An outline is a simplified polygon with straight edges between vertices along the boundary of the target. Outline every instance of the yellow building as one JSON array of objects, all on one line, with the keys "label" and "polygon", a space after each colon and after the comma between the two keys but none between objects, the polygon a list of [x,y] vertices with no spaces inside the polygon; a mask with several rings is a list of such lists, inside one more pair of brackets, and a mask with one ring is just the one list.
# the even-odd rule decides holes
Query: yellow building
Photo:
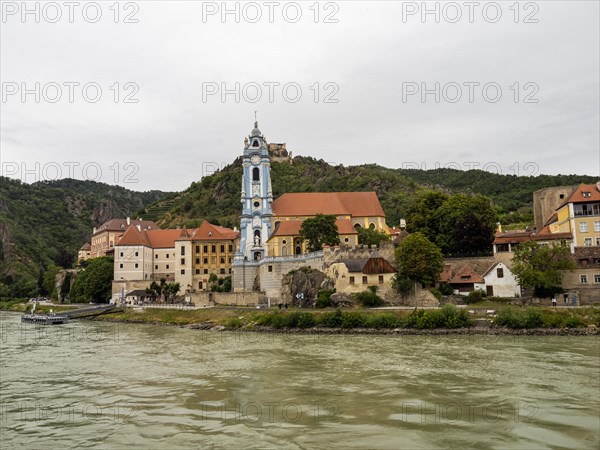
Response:
[{"label": "yellow building", "polygon": [[578,247],[583,247],[600,246],[600,182],[595,185],[587,184],[580,184],[557,210],[556,215],[556,220],[549,224],[550,231],[554,233],[571,233],[573,237],[572,249]]},{"label": "yellow building", "polygon": [[138,219],[133,221],[128,217],[125,219],[113,219],[104,223],[99,228],[94,228],[91,240],[91,246],[90,257],[93,258],[101,257],[113,252],[116,245],[127,229],[132,225],[138,226],[142,231],[149,230],[156,230],[160,228],[153,221]]},{"label": "yellow building", "polygon": [[177,258],[175,269],[176,280],[181,283],[183,290],[190,292],[209,290],[209,277],[213,274],[220,278],[231,275],[233,258],[238,248],[240,233],[236,230],[218,226],[204,221],[199,228],[189,231],[183,229],[181,235],[176,241],[175,251]]},{"label": "yellow building", "polygon": [[272,203],[271,235],[268,241],[268,256],[284,256],[301,254],[307,252],[306,244],[300,238],[300,230],[302,223],[305,219],[314,217],[318,214],[335,215],[340,239],[340,244],[352,247],[358,245],[358,229],[362,227],[375,229],[389,234],[389,229],[386,224],[384,211],[375,192],[314,192],[310,193],[285,193]]},{"label": "yellow building", "polygon": [[79,249],[78,254],[78,262],[85,261],[91,258],[91,245],[88,243],[86,243]]},{"label": "yellow building", "polygon": [[347,293],[357,293],[366,290],[368,286],[375,286],[390,285],[393,277],[397,271],[389,262],[376,253],[372,257],[360,259],[344,259],[337,261],[324,270],[326,273],[335,283],[336,292]]}]

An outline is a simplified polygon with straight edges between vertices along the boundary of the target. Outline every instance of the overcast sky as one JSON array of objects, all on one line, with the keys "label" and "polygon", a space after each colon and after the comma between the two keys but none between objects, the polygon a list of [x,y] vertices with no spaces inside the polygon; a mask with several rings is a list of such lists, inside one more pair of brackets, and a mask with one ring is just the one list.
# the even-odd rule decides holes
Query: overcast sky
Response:
[{"label": "overcast sky", "polygon": [[20,2],[2,2],[1,45],[1,150],[2,174],[31,181],[61,177],[97,179],[137,190],[180,190],[242,154],[243,138],[251,131],[256,109],[260,126],[269,142],[285,142],[294,155],[305,155],[344,165],[375,163],[390,167],[477,167],[501,173],[600,175],[599,112],[599,1],[552,1],[522,2],[516,9],[513,2],[482,2],[472,9],[464,3],[427,2],[429,10],[439,9],[439,23],[434,13],[422,16],[422,2],[357,1],[305,3],[228,2],[228,9],[240,11],[222,17],[222,2],[123,2],[115,9],[112,2],[81,2],[72,9],[63,3],[28,3],[33,12],[24,16]]}]

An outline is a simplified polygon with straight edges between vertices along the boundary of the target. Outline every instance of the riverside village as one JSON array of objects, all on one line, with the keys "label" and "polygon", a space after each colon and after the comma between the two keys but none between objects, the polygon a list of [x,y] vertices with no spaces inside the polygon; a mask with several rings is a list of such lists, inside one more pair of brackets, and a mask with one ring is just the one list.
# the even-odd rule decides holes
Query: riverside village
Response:
[{"label": "riverside village", "polygon": [[[275,197],[272,190],[279,180],[271,174],[272,162],[294,165],[294,159],[284,144],[268,143],[257,123],[244,140],[239,181],[239,227],[228,228],[204,221],[196,228],[179,227],[162,229],[150,219],[116,217],[93,229],[92,240],[81,247],[78,258],[82,267],[91,259],[105,256],[113,258],[114,266],[110,303],[124,307],[174,307],[203,308],[221,306],[288,308],[340,307],[351,308],[364,302],[364,298],[377,298],[369,305],[384,307],[436,307],[443,303],[462,305],[489,299],[520,305],[577,306],[600,303],[600,183],[549,187],[532,192],[534,223],[526,229],[506,230],[496,222],[485,249],[470,253],[469,234],[461,241],[465,251],[445,252],[441,261],[432,256],[429,247],[422,244],[423,233],[412,233],[404,218],[389,224],[376,192],[287,192]],[[549,257],[563,261],[553,269],[558,275],[554,285],[531,282],[538,275],[526,272],[538,270],[525,252],[559,249],[563,252]],[[66,278],[60,273],[57,277],[57,292],[66,292],[59,284]],[[410,266],[421,269],[422,275],[410,271]],[[473,240],[480,239],[480,232],[476,231]],[[426,201],[420,207],[428,208]]]}]

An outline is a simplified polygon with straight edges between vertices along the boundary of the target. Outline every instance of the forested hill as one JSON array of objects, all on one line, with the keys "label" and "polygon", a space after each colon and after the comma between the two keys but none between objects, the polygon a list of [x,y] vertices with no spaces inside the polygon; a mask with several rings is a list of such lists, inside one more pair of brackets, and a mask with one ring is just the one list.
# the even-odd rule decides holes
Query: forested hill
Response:
[{"label": "forested hill", "polygon": [[[407,211],[418,193],[428,189],[440,190],[449,193],[479,193],[491,197],[503,223],[528,223],[533,221],[532,210],[532,195],[534,191],[545,187],[597,182],[596,177],[574,175],[534,176],[501,175],[479,170],[463,171],[452,169],[440,169],[427,171],[403,169],[392,169],[374,165],[348,166],[332,166],[321,160],[298,156],[293,159],[293,163],[272,162],[272,184],[275,198],[285,192],[338,191],[376,191],[387,216],[388,225],[397,225],[400,218],[405,218]],[[196,226],[204,219],[231,227],[239,225],[241,176],[243,171],[239,157],[235,162],[212,175],[192,184],[187,190],[152,205],[140,213],[159,222],[163,226],[185,225],[189,227]]]},{"label": "forested hill", "polygon": [[149,204],[163,198],[166,194],[160,191],[136,192],[124,188],[91,181],[82,181],[70,179],[30,184],[0,176],[0,283],[17,285],[25,290],[33,283],[37,284],[40,275],[50,264],[67,265],[76,254],[81,245],[89,240],[93,228],[111,218],[132,215]]}]

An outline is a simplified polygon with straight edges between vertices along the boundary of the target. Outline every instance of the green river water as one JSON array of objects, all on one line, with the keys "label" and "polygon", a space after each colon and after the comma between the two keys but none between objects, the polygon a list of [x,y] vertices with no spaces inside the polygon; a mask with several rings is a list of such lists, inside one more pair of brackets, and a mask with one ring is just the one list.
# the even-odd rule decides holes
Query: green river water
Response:
[{"label": "green river water", "polygon": [[0,414],[0,449],[54,448],[159,449],[196,448],[270,448],[509,449],[600,449],[600,339],[596,337],[434,336],[311,335],[210,332],[171,327],[78,321],[63,326],[43,327],[21,324],[19,314],[2,312],[0,318]]}]

